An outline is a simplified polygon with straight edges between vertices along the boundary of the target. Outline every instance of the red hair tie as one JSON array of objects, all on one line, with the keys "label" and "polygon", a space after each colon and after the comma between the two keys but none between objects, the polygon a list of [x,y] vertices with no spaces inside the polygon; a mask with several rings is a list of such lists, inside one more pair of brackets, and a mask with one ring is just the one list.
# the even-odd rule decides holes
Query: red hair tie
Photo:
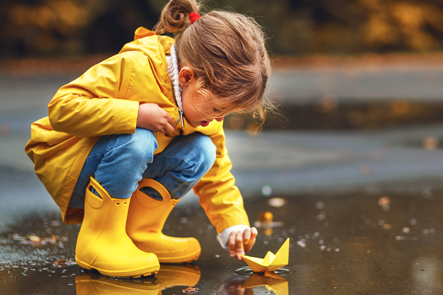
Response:
[{"label": "red hair tie", "polygon": [[196,12],[193,12],[189,14],[190,24],[192,24],[196,21],[200,19],[201,15],[200,14]]}]

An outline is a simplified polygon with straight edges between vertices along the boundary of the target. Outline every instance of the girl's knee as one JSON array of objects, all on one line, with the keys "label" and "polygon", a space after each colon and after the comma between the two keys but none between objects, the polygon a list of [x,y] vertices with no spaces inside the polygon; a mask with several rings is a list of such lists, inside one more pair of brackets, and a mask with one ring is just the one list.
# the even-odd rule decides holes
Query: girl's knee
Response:
[{"label": "girl's knee", "polygon": [[158,146],[157,140],[154,135],[150,130],[139,128],[137,128],[135,133],[129,135],[130,139],[123,143],[122,148],[129,154],[130,154],[134,161],[144,161],[145,163],[149,163],[153,161],[153,157],[154,153]]},{"label": "girl's knee", "polygon": [[209,137],[205,135],[198,135],[195,139],[196,148],[197,152],[195,153],[194,154],[196,158],[195,161],[200,164],[199,165],[203,166],[204,170],[207,171],[212,167],[215,161],[216,157],[216,148],[210,137]]}]

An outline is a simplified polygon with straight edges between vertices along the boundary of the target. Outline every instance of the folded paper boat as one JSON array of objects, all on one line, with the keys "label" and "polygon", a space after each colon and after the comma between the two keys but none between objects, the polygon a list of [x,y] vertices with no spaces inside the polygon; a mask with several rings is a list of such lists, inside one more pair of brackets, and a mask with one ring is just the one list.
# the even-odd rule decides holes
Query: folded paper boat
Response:
[{"label": "folded paper boat", "polygon": [[254,273],[255,272],[262,272],[273,271],[278,269],[288,264],[289,256],[289,238],[288,238],[274,256],[272,252],[268,251],[266,255],[263,259],[249,256],[243,254],[242,257]]}]

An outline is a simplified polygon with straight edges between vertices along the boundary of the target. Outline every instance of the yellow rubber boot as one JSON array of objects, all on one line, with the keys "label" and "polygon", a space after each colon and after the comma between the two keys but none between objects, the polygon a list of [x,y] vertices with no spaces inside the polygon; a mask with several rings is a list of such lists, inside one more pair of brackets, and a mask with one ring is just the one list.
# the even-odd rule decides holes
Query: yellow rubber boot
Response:
[{"label": "yellow rubber boot", "polygon": [[[133,193],[128,215],[127,228],[127,233],[137,247],[144,251],[156,254],[161,263],[188,263],[198,259],[201,249],[199,242],[194,238],[179,238],[167,236],[162,233],[162,230],[167,218],[172,210],[179,200],[172,199],[165,187],[158,182],[152,179],[143,179],[139,184],[138,189]],[[161,195],[163,199],[161,201],[154,199],[139,190],[144,187],[151,187],[157,190]]]},{"label": "yellow rubber boot", "polygon": [[[160,267],[159,262],[155,254],[144,252],[137,248],[126,233],[126,224],[129,206],[131,199],[117,199],[111,198],[104,188],[94,179],[91,177],[90,183],[87,188],[85,196],[85,209],[83,222],[77,239],[75,259],[78,265],[88,270],[94,269],[107,276],[128,277],[136,277],[152,275],[156,274]],[[99,197],[90,191],[91,186],[97,191],[102,198]]]}]

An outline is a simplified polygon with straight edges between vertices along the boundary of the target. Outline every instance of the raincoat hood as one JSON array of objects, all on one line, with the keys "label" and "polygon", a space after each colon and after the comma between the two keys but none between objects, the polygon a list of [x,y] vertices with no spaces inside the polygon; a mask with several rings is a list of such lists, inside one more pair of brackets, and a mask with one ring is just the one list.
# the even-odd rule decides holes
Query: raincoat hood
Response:
[{"label": "raincoat hood", "polygon": [[[168,66],[165,55],[170,53],[171,47],[174,42],[173,38],[166,36],[156,35],[154,32],[143,27],[139,27],[135,32],[134,37],[134,41],[124,45],[120,52],[123,53],[133,51],[141,51],[152,60],[151,65],[157,76],[160,77],[162,82],[170,80],[167,71]],[[165,83],[169,86],[171,86],[170,83]],[[168,87],[169,91],[170,87]]]},{"label": "raincoat hood", "polygon": [[[167,36],[156,35],[155,32],[149,30],[143,27],[139,27],[135,32],[134,37],[134,41],[125,44],[120,51],[120,54],[135,52],[141,52],[148,57],[149,57],[151,69],[155,76],[158,84],[164,94],[172,93],[172,86],[170,82],[170,78],[167,71],[168,67],[165,54],[170,54],[171,47],[174,42],[174,39]],[[169,97],[168,97],[171,102],[175,101]]]}]

